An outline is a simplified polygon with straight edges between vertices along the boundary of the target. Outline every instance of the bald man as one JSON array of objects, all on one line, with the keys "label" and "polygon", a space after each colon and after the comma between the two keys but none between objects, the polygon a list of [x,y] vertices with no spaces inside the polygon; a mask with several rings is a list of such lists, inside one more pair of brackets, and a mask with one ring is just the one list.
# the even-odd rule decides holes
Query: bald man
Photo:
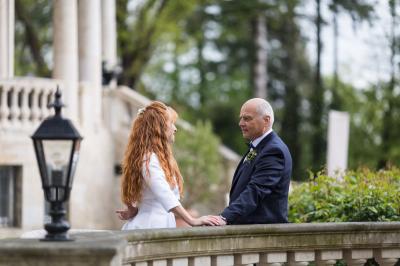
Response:
[{"label": "bald man", "polygon": [[219,224],[223,225],[228,224],[255,224],[288,223],[288,194],[290,179],[292,168],[292,159],[288,148],[280,138],[272,129],[274,118],[273,110],[269,103],[263,99],[259,98],[255,98],[249,100],[243,104],[240,113],[240,119],[239,124],[244,138],[250,141],[249,149],[240,162],[235,172],[231,185],[229,206],[225,208],[219,217]]}]

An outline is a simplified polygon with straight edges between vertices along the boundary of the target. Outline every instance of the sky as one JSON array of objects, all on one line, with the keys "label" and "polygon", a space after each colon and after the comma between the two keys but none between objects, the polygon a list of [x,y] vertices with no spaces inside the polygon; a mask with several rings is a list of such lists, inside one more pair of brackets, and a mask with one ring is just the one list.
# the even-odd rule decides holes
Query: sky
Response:
[{"label": "sky", "polygon": [[[338,48],[339,60],[338,58],[339,71],[339,75],[344,81],[352,84],[358,88],[362,88],[374,84],[379,80],[388,80],[390,71],[390,52],[388,39],[390,35],[390,30],[391,18],[389,12],[388,1],[382,0],[377,0],[376,13],[377,18],[371,26],[366,22],[360,24],[354,25],[349,15],[341,13],[338,17],[339,33]],[[325,20],[330,24],[323,27],[322,34],[323,47],[322,58],[322,73],[325,75],[332,75],[334,62],[333,55],[333,38],[332,15],[326,6],[326,1],[321,1],[325,4],[322,13]],[[309,39],[308,52],[314,63],[316,56],[315,41],[315,27],[311,21],[302,21],[302,26],[306,35]],[[315,14],[315,6],[314,1],[310,1],[310,4],[306,6],[305,12],[310,15]]]}]

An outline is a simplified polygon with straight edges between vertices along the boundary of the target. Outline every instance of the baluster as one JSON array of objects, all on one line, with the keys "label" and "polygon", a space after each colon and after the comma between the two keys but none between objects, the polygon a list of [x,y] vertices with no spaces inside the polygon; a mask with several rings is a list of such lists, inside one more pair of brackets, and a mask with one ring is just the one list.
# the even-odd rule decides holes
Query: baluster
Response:
[{"label": "baluster", "polygon": [[315,252],[313,251],[296,251],[292,252],[289,252],[288,255],[288,265],[293,266],[306,266],[311,262],[315,261]]},{"label": "baluster", "polygon": [[49,87],[48,94],[48,101],[47,103],[49,104],[54,102],[55,98],[55,90],[56,92],[55,88],[51,87]]},{"label": "baluster", "polygon": [[19,118],[21,113],[21,110],[19,106],[18,105],[18,94],[20,90],[21,89],[14,85],[11,89],[11,100],[10,113],[10,117],[11,123],[15,126],[19,126],[20,124]]},{"label": "baluster", "polygon": [[29,88],[27,85],[23,87],[21,91],[21,121],[23,125],[27,125],[29,122],[30,115],[29,100]]},{"label": "baluster", "polygon": [[336,261],[341,259],[343,258],[343,254],[342,250],[320,250],[316,252],[316,265],[319,266],[327,266],[336,264]]},{"label": "baluster", "polygon": [[53,108],[47,108],[48,105],[54,102],[54,97],[53,88],[49,86],[46,91],[46,99],[45,97],[46,101],[45,100],[46,104],[46,107],[48,111],[46,116],[53,115]]},{"label": "baluster", "polygon": [[376,261],[381,266],[392,266],[396,264],[400,257],[400,249],[398,248],[391,248],[389,249],[377,249],[373,251],[374,257]]},{"label": "baluster", "polygon": [[188,266],[188,258],[173,258],[168,260],[168,266]]},{"label": "baluster", "polygon": [[47,107],[47,95],[45,90],[42,90],[40,94],[40,103],[41,101],[40,110],[40,120],[41,120],[45,119],[48,115],[49,111]]},{"label": "baluster", "polygon": [[260,261],[259,266],[280,266],[284,263],[287,262],[287,253],[285,252],[272,252],[268,253],[262,253],[260,256]]},{"label": "baluster", "polygon": [[152,261],[151,265],[154,266],[168,266],[168,262],[165,258],[164,260],[156,260]]},{"label": "baluster", "polygon": [[193,257],[189,258],[189,266],[211,266],[211,257],[209,256],[202,256],[200,257]]},{"label": "baluster", "polygon": [[131,265],[134,266],[132,265],[136,266],[149,266],[149,263],[147,262],[137,262]]},{"label": "baluster", "polygon": [[247,254],[235,254],[234,259],[234,265],[251,265],[259,262],[259,254],[257,253],[251,253]]},{"label": "baluster", "polygon": [[46,111],[46,117],[52,115],[53,115],[53,108],[48,108],[48,105],[52,103],[53,101],[53,89],[50,85],[46,86],[44,91],[45,97],[44,95],[44,100]]},{"label": "baluster", "polygon": [[7,98],[8,98],[8,92],[10,89],[10,87],[6,85],[0,85],[1,100],[0,105],[0,125],[2,128],[6,128],[8,125],[9,124],[8,117],[10,113],[10,110],[9,110]]},{"label": "baluster", "polygon": [[362,266],[366,263],[367,259],[374,257],[373,256],[373,251],[370,249],[355,249],[351,250],[345,250],[344,253],[344,259],[348,266]]},{"label": "baluster", "polygon": [[232,266],[234,263],[234,256],[232,255],[219,255],[217,256],[212,256],[211,261],[211,265],[214,266]]},{"label": "baluster", "polygon": [[32,93],[31,114],[31,120],[33,125],[35,125],[39,122],[40,118],[40,114],[39,101],[40,93],[39,95],[38,90],[37,88],[33,88]]}]

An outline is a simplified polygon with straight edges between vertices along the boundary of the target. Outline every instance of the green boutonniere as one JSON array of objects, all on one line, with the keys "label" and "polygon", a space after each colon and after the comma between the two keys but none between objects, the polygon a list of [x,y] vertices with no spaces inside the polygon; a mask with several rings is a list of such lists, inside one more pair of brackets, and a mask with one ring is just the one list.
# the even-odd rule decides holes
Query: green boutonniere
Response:
[{"label": "green boutonniere", "polygon": [[251,150],[247,155],[246,154],[245,161],[250,161],[254,159],[257,155],[257,151],[255,149]]}]

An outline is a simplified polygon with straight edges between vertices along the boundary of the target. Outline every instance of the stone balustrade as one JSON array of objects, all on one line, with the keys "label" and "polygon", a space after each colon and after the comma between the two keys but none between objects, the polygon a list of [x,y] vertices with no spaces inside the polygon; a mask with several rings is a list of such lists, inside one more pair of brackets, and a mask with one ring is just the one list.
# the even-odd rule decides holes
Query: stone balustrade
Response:
[{"label": "stone balustrade", "polygon": [[51,113],[47,106],[52,100],[53,95],[58,85],[62,88],[60,81],[52,79],[36,78],[15,78],[13,79],[0,79],[0,129],[11,129],[32,128],[33,126],[37,126],[38,122],[46,117]]},{"label": "stone balustrade", "polygon": [[163,229],[123,231],[108,231],[71,234],[75,241],[71,242],[45,242],[33,239],[22,239],[0,240],[0,265],[35,265],[39,266],[58,265],[76,265],[149,266],[225,266],[242,265],[279,266],[283,265],[296,266],[305,266],[311,263],[317,265],[334,265],[338,260],[342,260],[349,266],[355,266],[364,265],[369,259],[373,259],[381,266],[399,265],[400,251],[400,221],[389,223],[336,223],[302,224],[252,225],[215,227],[204,227],[177,229]]},{"label": "stone balustrade", "polygon": [[274,225],[230,226],[225,227],[166,230],[140,230],[130,233],[125,233],[128,244],[125,249],[123,265],[138,266],[160,265],[171,266],[223,266],[242,265],[279,266],[285,264],[291,266],[304,266],[314,263],[318,265],[333,265],[339,260],[343,260],[349,266],[355,266],[364,265],[368,259],[374,259],[379,265],[390,266],[397,264],[400,257],[400,223],[325,223],[321,224],[296,224]]}]

